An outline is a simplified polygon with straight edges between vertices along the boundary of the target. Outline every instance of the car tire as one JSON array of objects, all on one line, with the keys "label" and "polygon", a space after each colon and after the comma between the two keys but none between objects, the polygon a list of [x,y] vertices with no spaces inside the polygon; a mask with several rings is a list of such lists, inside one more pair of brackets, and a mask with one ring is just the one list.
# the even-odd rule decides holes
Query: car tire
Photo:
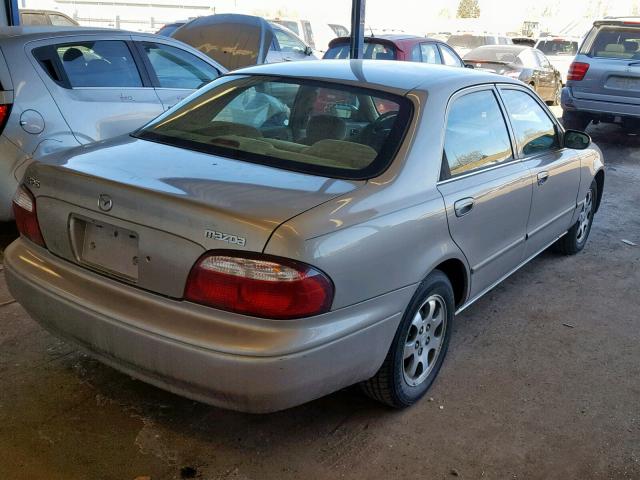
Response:
[{"label": "car tire", "polygon": [[562,123],[565,129],[569,129],[581,131],[585,130],[591,121],[589,117],[584,114],[578,112],[574,112],[564,111],[562,117]]},{"label": "car tire", "polygon": [[568,230],[566,234],[557,241],[554,245],[554,250],[565,255],[573,255],[581,251],[586,245],[591,228],[596,208],[597,194],[597,184],[594,179],[582,203],[580,214],[577,222]]},{"label": "car tire", "polygon": [[405,408],[415,403],[425,394],[438,374],[447,351],[452,332],[455,306],[453,288],[447,276],[436,269],[422,282],[408,305],[383,364],[373,378],[361,383],[362,390],[371,398],[395,408]]}]

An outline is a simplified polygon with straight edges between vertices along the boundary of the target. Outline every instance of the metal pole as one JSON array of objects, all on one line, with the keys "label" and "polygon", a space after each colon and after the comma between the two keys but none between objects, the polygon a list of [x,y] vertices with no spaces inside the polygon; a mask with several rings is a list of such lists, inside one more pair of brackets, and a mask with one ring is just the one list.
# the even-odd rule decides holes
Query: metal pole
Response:
[{"label": "metal pole", "polygon": [[365,6],[366,0],[352,0],[351,30],[350,53],[350,58],[355,59],[361,59],[363,56],[364,38],[365,18]]},{"label": "metal pole", "polygon": [[11,26],[12,25],[16,26],[20,24],[19,9],[18,5],[17,0],[4,0],[7,19],[7,24]]}]

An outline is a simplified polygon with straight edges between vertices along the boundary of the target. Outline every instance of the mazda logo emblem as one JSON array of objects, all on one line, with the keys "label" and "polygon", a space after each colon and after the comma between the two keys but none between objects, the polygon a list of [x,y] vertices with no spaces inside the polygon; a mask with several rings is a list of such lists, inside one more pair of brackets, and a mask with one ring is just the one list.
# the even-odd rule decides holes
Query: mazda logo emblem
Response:
[{"label": "mazda logo emblem", "polygon": [[113,206],[113,201],[110,196],[105,194],[101,194],[100,196],[99,194],[98,205],[99,209],[105,212],[107,212],[111,210]]}]

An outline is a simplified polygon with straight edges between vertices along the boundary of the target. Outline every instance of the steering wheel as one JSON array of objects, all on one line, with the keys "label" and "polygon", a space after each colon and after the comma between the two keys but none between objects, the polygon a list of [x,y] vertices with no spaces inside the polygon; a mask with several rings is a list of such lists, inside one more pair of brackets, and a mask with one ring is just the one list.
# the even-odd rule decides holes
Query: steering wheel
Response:
[{"label": "steering wheel", "polygon": [[390,111],[382,114],[374,121],[367,126],[363,131],[361,137],[362,143],[372,147],[378,152],[380,151],[384,142],[388,136],[395,123],[398,113],[397,111]]}]

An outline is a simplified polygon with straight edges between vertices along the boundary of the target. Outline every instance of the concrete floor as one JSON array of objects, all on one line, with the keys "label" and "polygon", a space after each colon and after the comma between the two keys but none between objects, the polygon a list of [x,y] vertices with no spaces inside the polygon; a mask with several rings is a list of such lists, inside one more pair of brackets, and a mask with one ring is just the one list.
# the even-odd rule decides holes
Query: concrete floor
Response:
[{"label": "concrete floor", "polygon": [[313,478],[389,479],[393,478],[542,479],[640,479],[640,246],[626,245],[622,238],[640,244],[640,136],[626,136],[614,126],[592,128],[591,133],[605,151],[608,175],[604,200],[585,252],[571,258],[544,253],[458,317],[449,353],[438,380],[423,401],[406,411],[391,411],[363,397],[354,387],[300,407],[275,414],[259,416],[229,412],[193,402],[136,381],[94,361],[41,330],[11,298],[1,278],[0,293],[0,479],[48,479],[152,480],[190,478],[247,480]]}]

